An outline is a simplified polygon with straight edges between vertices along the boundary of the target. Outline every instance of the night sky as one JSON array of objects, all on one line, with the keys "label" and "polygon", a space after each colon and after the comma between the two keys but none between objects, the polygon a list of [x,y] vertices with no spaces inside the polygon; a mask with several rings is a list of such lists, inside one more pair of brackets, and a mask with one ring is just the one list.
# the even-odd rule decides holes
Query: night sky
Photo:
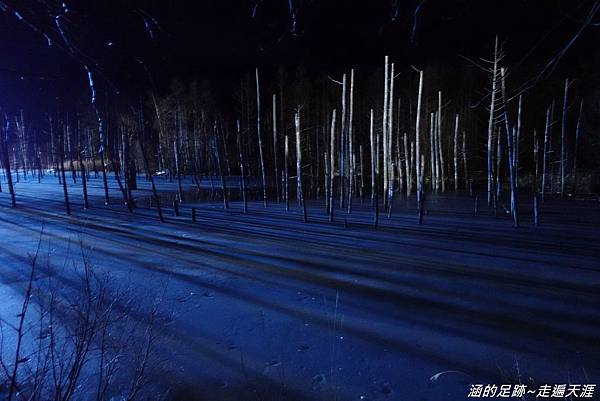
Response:
[{"label": "night sky", "polygon": [[[289,0],[135,1],[87,1],[67,2],[67,13],[60,2],[27,1],[5,2],[4,12],[0,13],[0,106],[6,108],[33,107],[54,98],[77,99],[87,95],[86,78],[80,60],[93,64],[106,91],[118,90],[123,94],[140,94],[151,88],[164,90],[173,78],[207,80],[218,90],[229,93],[242,74],[257,67],[273,71],[279,66],[290,68],[301,66],[318,74],[329,74],[352,68],[374,69],[381,66],[384,54],[389,54],[400,68],[438,63],[457,64],[466,62],[463,57],[489,56],[496,33],[505,43],[508,64],[532,71],[540,69],[570,40],[581,25],[594,1],[556,0],[539,1],[521,0],[481,0],[369,1],[293,0],[291,13]],[[598,27],[589,27],[561,61],[560,68],[575,73],[579,68],[598,69]],[[63,28],[78,56],[71,56],[56,26],[54,16],[62,14]],[[12,10],[17,10],[24,20],[17,18]],[[52,39],[51,47],[42,32]]]}]

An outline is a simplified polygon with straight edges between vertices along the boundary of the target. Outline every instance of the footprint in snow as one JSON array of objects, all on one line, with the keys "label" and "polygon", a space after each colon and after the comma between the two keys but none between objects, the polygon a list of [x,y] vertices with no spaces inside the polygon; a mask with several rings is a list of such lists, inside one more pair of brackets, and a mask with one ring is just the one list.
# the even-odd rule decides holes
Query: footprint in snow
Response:
[{"label": "footprint in snow", "polygon": [[326,383],[326,379],[324,375],[322,374],[316,374],[312,379],[312,389],[315,390],[320,390],[322,386]]}]

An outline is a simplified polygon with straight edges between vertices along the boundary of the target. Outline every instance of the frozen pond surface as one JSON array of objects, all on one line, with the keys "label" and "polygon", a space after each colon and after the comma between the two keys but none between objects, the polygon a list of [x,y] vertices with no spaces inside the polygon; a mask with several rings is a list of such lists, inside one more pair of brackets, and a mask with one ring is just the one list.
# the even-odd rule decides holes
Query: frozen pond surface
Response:
[{"label": "frozen pond surface", "polygon": [[[431,197],[423,226],[419,226],[411,203],[398,199],[391,220],[382,214],[378,230],[372,227],[373,211],[358,200],[351,215],[337,209],[335,223],[328,223],[322,202],[310,202],[308,224],[303,223],[301,211],[292,201],[292,210],[286,213],[284,204],[251,202],[249,213],[244,216],[241,203],[234,201],[226,212],[218,200],[197,202],[197,223],[191,223],[190,203],[183,204],[179,218],[165,205],[166,223],[159,223],[155,210],[144,205],[131,214],[120,203],[116,182],[110,181],[113,205],[103,206],[101,179],[90,180],[90,210],[82,211],[81,186],[69,180],[73,215],[65,216],[61,188],[50,175],[40,185],[36,181],[16,183],[18,209],[10,209],[6,185],[0,195],[0,314],[11,317],[20,303],[29,272],[28,254],[35,252],[43,224],[41,262],[44,274],[51,274],[67,289],[72,281],[73,265],[80,259],[80,242],[90,263],[99,271],[109,271],[117,283],[131,282],[136,301],[147,306],[164,291],[161,312],[169,316],[169,323],[159,327],[156,354],[161,363],[152,365],[151,379],[155,386],[169,388],[172,399],[227,400],[459,400],[465,398],[471,383],[524,384],[596,383],[600,378],[600,202],[548,200],[544,205],[541,227],[534,227],[524,205],[521,228],[514,230],[508,217],[494,218],[481,201],[481,214],[474,216],[472,199],[462,196]],[[140,177],[138,199],[149,195],[148,184]],[[176,184],[159,179],[160,189],[176,191]]]}]

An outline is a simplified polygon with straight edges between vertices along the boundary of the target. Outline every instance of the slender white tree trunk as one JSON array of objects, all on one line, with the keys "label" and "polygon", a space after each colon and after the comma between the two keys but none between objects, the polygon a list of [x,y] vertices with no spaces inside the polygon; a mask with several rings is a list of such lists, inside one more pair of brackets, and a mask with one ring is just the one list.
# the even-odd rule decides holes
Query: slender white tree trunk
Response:
[{"label": "slender white tree trunk", "polygon": [[440,90],[438,93],[438,113],[437,117],[438,123],[438,145],[440,164],[441,182],[441,186],[442,192],[445,192],[446,171],[445,167],[443,149],[442,119],[442,93]]},{"label": "slender white tree trunk", "polygon": [[548,158],[549,148],[548,150],[549,142],[549,133],[551,121],[550,122],[551,114],[551,107],[548,107],[546,113],[546,118],[544,136],[543,157],[542,164],[541,191],[541,196],[542,200],[544,199],[546,184],[547,170]]},{"label": "slender white tree trunk", "polygon": [[260,93],[259,78],[258,67],[255,71],[256,83],[257,109],[257,133],[259,148],[259,152],[261,172],[262,179],[263,199],[264,207],[267,207],[267,198],[266,177],[264,155],[262,139],[261,130],[261,116]]},{"label": "slender white tree trunk", "polygon": [[568,77],[565,81],[563,103],[562,117],[561,132],[561,140],[560,163],[560,168],[561,182],[560,191],[561,197],[564,197],[565,183],[565,174],[566,152],[566,126],[567,110],[568,90],[570,83]]},{"label": "slender white tree trunk", "polygon": [[456,114],[455,119],[454,143],[454,155],[453,153],[454,159],[454,191],[457,192],[458,190],[458,134],[459,120],[459,116],[460,115]]},{"label": "slender white tree trunk", "polygon": [[340,181],[339,207],[344,208],[345,184],[345,174],[346,162],[345,158],[346,148],[346,126],[347,112],[346,107],[347,75],[343,73],[342,94],[342,112],[341,121],[340,144]]},{"label": "slender white tree trunk", "polygon": [[299,111],[295,113],[295,121],[296,143],[296,164],[297,186],[297,194],[298,202],[299,206],[305,207],[304,202],[302,180],[302,162],[301,143],[300,120],[300,115]]},{"label": "slender white tree trunk", "polygon": [[435,167],[436,163],[435,140],[435,113],[430,113],[430,154],[431,176],[431,186],[433,191],[436,186],[437,179]]},{"label": "slender white tree trunk", "polygon": [[389,100],[389,73],[388,56],[385,56],[384,75],[384,93],[383,112],[382,131],[383,153],[383,196],[384,208],[388,207],[387,206],[387,201],[386,197],[388,186],[388,168],[387,162],[388,158],[387,139],[388,122],[387,124],[389,108],[388,104]]},{"label": "slender white tree trunk", "polygon": [[492,73],[492,81],[491,100],[489,110],[488,130],[487,151],[488,182],[487,192],[488,190],[488,206],[491,205],[492,198],[493,182],[492,172],[493,166],[493,139],[494,119],[496,98],[497,84],[498,54],[498,37],[496,37],[495,42],[494,59]]},{"label": "slender white tree trunk", "polygon": [[468,176],[467,159],[466,138],[466,132],[464,129],[462,132],[462,153],[463,163],[464,175],[465,191],[468,191]]},{"label": "slender white tree trunk", "polygon": [[289,211],[289,173],[288,169],[289,161],[289,139],[288,135],[285,135],[284,152],[285,152],[284,157],[285,155],[284,166],[284,185],[285,193],[286,211]]},{"label": "slender white tree trunk", "polygon": [[350,85],[349,114],[348,141],[349,159],[349,178],[348,201],[348,213],[351,213],[352,209],[352,202],[354,186],[353,187],[354,175],[354,160],[353,137],[353,127],[354,91],[354,69],[351,70]]},{"label": "slender white tree trunk", "polygon": [[583,102],[583,98],[580,103],[579,113],[577,121],[575,141],[573,155],[573,165],[572,169],[573,179],[573,194],[577,193],[577,183],[578,185],[577,176],[577,160],[579,143],[582,129],[582,122]]},{"label": "slender white tree trunk", "polygon": [[[387,154],[388,158],[387,163],[387,169],[388,175],[385,177],[388,181],[388,190],[387,194],[388,202],[392,200],[393,186],[394,179],[393,178],[392,155],[393,131],[393,109],[394,101],[393,103],[394,89],[394,63],[391,63],[391,66],[389,79],[390,81],[389,88],[388,105],[389,109],[387,117],[387,121],[388,125],[387,130]],[[392,206],[388,204],[388,209]]]},{"label": "slender white tree trunk", "polygon": [[408,145],[408,140],[407,135],[408,134],[404,133],[403,142],[404,146],[405,162],[406,178],[407,176],[406,183],[406,195],[408,199],[412,190],[412,179],[411,162],[411,158]]},{"label": "slender white tree trunk", "polygon": [[[415,137],[416,151],[417,155],[420,155],[420,121],[422,101],[423,83],[423,71],[419,71],[419,84],[417,106],[416,122],[415,133]],[[422,192],[421,183],[418,179],[421,175],[421,164],[417,162],[416,166],[417,186],[418,194],[417,198],[417,202],[421,201],[420,200],[420,196]]]},{"label": "slender white tree trunk", "polygon": [[335,147],[336,125],[336,109],[332,110],[332,115],[330,131],[330,169],[330,188],[329,193],[330,197],[329,206],[330,207],[329,214],[329,220],[332,221],[333,219],[334,205],[334,188],[335,166]]},{"label": "slender white tree trunk", "polygon": [[278,159],[277,157],[278,153],[277,130],[277,125],[276,102],[276,96],[277,95],[273,94],[272,99],[272,114],[273,136],[273,150],[274,168],[276,187],[276,193],[277,201],[280,202],[280,194],[279,183],[278,176],[279,178]]}]

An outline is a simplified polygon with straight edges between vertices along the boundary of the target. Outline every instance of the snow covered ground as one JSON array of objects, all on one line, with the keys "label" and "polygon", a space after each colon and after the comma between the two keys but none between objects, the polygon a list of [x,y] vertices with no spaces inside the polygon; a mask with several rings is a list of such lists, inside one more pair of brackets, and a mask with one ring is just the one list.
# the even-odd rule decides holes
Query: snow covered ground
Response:
[{"label": "snow covered ground", "polygon": [[[34,253],[43,226],[41,265],[67,289],[72,283],[73,265],[80,262],[79,241],[91,263],[100,271],[109,271],[116,281],[132,283],[138,303],[147,306],[164,291],[161,313],[170,315],[168,324],[160,326],[156,357],[163,362],[152,367],[151,378],[156,387],[169,388],[173,400],[411,400],[446,401],[466,399],[471,383],[526,384],[534,388],[542,384],[597,383],[600,378],[600,204],[596,201],[547,201],[542,212],[542,226],[533,228],[527,208],[523,206],[522,227],[514,230],[508,217],[495,219],[481,202],[481,214],[474,216],[472,200],[462,196],[430,197],[424,224],[419,226],[411,203],[398,199],[391,219],[381,214],[379,229],[372,228],[373,211],[358,201],[351,215],[337,209],[335,223],[328,223],[322,202],[311,201],[306,225],[295,202],[287,213],[283,204],[252,202],[246,216],[239,201],[224,211],[220,200],[183,204],[180,217],[174,217],[170,205],[165,205],[166,222],[161,224],[152,208],[141,198],[149,196],[149,185],[140,177],[140,190],[135,192],[140,207],[132,215],[121,205],[116,183],[110,180],[113,205],[103,206],[101,179],[90,181],[91,209],[82,210],[81,185],[69,181],[73,215],[65,216],[61,188],[51,175],[40,184],[35,181],[16,183],[18,209],[11,209],[5,184],[0,197],[0,312],[4,318],[14,316],[29,273],[28,254]],[[159,178],[160,191],[176,191],[176,183]],[[197,206],[197,222],[192,224],[190,206]],[[144,316],[130,316],[131,322]],[[189,179],[186,189],[195,186]]]}]

